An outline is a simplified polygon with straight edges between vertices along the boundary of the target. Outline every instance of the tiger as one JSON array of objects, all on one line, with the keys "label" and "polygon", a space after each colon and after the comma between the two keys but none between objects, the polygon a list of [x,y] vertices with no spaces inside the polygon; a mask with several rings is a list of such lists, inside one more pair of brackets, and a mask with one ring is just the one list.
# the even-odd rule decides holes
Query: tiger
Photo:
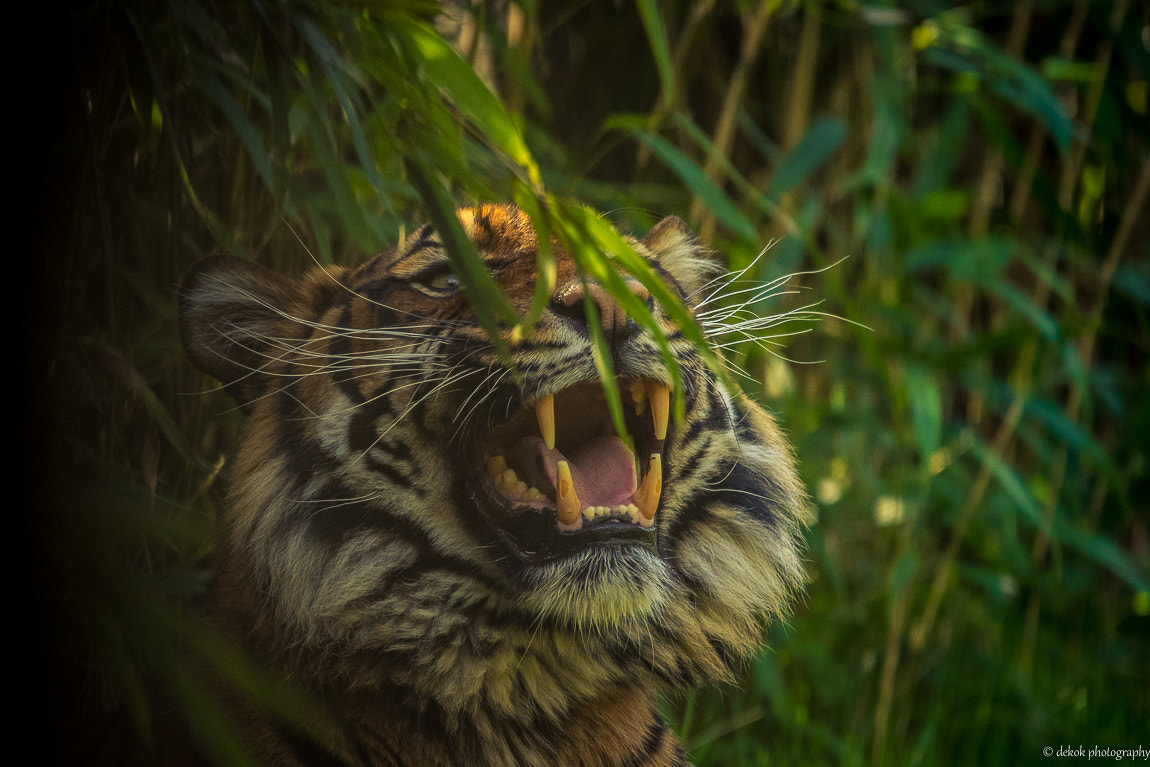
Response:
[{"label": "tiger", "polygon": [[[659,695],[732,679],[761,642],[766,624],[786,618],[805,585],[802,540],[811,513],[792,450],[772,416],[718,374],[643,281],[619,269],[623,286],[649,309],[665,339],[664,345],[551,237],[554,272],[530,333],[518,337],[502,326],[495,337],[481,326],[437,228],[426,224],[383,253],[355,266],[318,266],[294,279],[238,257],[216,255],[194,266],[178,293],[181,336],[191,362],[232,394],[247,418],[222,505],[213,615],[247,650],[319,700],[334,722],[306,736],[255,713],[246,717],[261,763],[281,765],[522,765],[528,767],[687,766],[685,748],[660,714]],[[515,205],[485,204],[454,211],[490,276],[520,316],[531,313],[540,245],[531,217]],[[709,254],[681,218],[663,218],[643,238],[623,237],[690,312],[709,281]],[[596,336],[611,359],[614,380],[603,381],[595,361]],[[610,386],[619,394],[626,434],[609,412]]]}]

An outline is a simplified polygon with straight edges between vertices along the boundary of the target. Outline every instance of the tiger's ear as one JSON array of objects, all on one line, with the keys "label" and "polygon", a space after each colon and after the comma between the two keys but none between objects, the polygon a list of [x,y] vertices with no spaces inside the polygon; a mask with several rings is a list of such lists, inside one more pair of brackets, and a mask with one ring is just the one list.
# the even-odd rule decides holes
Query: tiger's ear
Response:
[{"label": "tiger's ear", "polygon": [[268,342],[278,336],[277,328],[283,328],[285,314],[291,306],[294,282],[250,261],[232,256],[215,256],[199,261],[185,278],[179,293],[179,324],[183,345],[192,362],[202,371],[220,381],[245,412],[260,395],[264,377],[261,371],[269,360]]},{"label": "tiger's ear", "polygon": [[707,282],[709,272],[715,271],[715,266],[704,258],[705,253],[691,229],[677,216],[668,216],[657,223],[641,241],[661,267],[673,277],[688,298],[693,295]]}]

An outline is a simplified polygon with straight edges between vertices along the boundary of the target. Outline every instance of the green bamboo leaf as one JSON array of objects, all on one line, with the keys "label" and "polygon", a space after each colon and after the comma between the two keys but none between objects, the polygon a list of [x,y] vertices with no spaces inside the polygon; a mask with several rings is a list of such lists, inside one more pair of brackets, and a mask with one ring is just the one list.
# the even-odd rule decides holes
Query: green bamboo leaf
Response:
[{"label": "green bamboo leaf", "polygon": [[683,181],[692,191],[701,198],[711,212],[726,226],[741,238],[753,241],[758,237],[756,228],[740,209],[706,174],[697,164],[667,140],[648,131],[631,128],[629,132],[638,140],[648,145]]},{"label": "green bamboo leaf", "polygon": [[1033,301],[1031,297],[1006,280],[998,279],[988,279],[984,276],[980,276],[976,283],[999,295],[1016,311],[1036,328],[1044,339],[1053,342],[1057,342],[1061,333],[1061,328],[1057,319]]},{"label": "green bamboo leaf", "polygon": [[[553,231],[579,267],[581,280],[593,279],[605,288],[640,325],[653,332],[653,336],[664,350],[664,358],[671,368],[675,392],[681,391],[681,374],[662,333],[646,306],[627,288],[622,278],[609,261],[608,255],[618,250],[629,250],[627,243],[611,228],[583,207],[568,205],[551,198],[544,209],[549,217],[548,227]],[[615,380],[610,351],[598,320],[598,310],[589,292],[584,294],[584,303],[593,342],[592,347],[594,360],[603,385],[606,400],[616,431],[620,434],[626,434],[625,418],[618,388],[609,383]]]},{"label": "green bamboo leaf", "polygon": [[974,281],[990,277],[996,280],[1011,258],[1016,244],[1010,240],[999,238],[987,238],[980,240],[946,239],[931,240],[909,250],[905,258],[905,268],[911,273],[937,268],[945,268],[957,278]]},{"label": "green bamboo leaf", "polygon": [[897,154],[905,129],[901,116],[902,111],[901,104],[905,96],[903,84],[895,77],[876,75],[871,78],[869,91],[873,99],[873,125],[869,126],[872,137],[867,150],[867,156],[861,169],[844,181],[844,190],[852,190],[858,187],[876,186],[882,188],[890,184],[890,168]]},{"label": "green bamboo leaf", "polygon": [[776,199],[796,186],[821,165],[840,147],[847,135],[846,126],[841,119],[825,117],[817,120],[810,126],[799,143],[786,156],[778,166],[767,192],[768,196]]},{"label": "green bamboo leaf", "polygon": [[1102,467],[1107,474],[1112,473],[1114,469],[1113,462],[1103,447],[1084,429],[1067,416],[1064,408],[1049,400],[1036,397],[1028,397],[1025,404],[1024,413],[1044,426],[1059,442],[1072,450],[1082,453]]},{"label": "green bamboo leaf", "polygon": [[[360,114],[360,108],[353,94],[363,79],[363,75],[341,56],[323,32],[307,19],[300,19],[296,26],[315,52],[320,63],[320,70],[340,106],[344,124],[350,133],[351,143],[359,162],[359,167],[378,197],[385,200],[387,185],[378,170],[376,156],[368,140]],[[317,110],[321,110],[324,105],[316,103]]]},{"label": "green bamboo leaf", "polygon": [[443,243],[448,256],[463,287],[469,303],[493,345],[505,357],[509,355],[509,348],[506,340],[501,336],[499,324],[514,325],[519,319],[476,251],[474,245],[464,232],[455,212],[456,208],[446,190],[435,178],[429,168],[415,158],[408,158],[405,166],[413,184],[421,198]]},{"label": "green bamboo leaf", "polygon": [[549,221],[544,212],[545,200],[541,200],[534,192],[523,184],[515,184],[514,197],[518,207],[528,214],[533,223],[537,240],[537,254],[536,273],[537,277],[530,316],[520,321],[520,326],[524,334],[528,334],[550,301],[556,278],[556,268],[552,244],[553,238]]},{"label": "green bamboo leaf", "polygon": [[1146,579],[1125,553],[1110,539],[1103,535],[1078,528],[1061,514],[1055,514],[1054,519],[1047,519],[1035,499],[1028,490],[1015,468],[1001,458],[981,441],[976,439],[973,444],[974,452],[991,470],[995,478],[1019,511],[1037,528],[1053,539],[1073,548],[1119,576],[1137,591],[1144,591],[1148,588]]},{"label": "green bamboo leaf", "polygon": [[1043,122],[1060,149],[1067,150],[1074,131],[1073,121],[1047,81],[1026,63],[1002,52],[978,31],[961,25],[937,27],[938,33],[933,45],[925,50],[925,59],[938,67],[975,76],[1006,102],[1029,112]]},{"label": "green bamboo leaf", "polygon": [[617,267],[640,281],[661,306],[684,337],[691,341],[717,377],[734,392],[737,388],[711,348],[698,324],[679,299],[665,284],[646,260],[612,227],[598,215],[582,206],[555,201],[552,208],[559,215],[553,225],[560,234],[560,238],[580,267],[603,285],[635,321],[649,331],[659,346],[674,383],[676,415],[681,418],[683,414],[682,383],[681,371],[661,328],[647,307],[627,286]]},{"label": "green bamboo leaf", "polygon": [[917,572],[919,564],[919,556],[913,551],[906,551],[896,560],[891,569],[888,590],[888,605],[893,607],[901,597],[903,592],[911,582]]},{"label": "green bamboo leaf", "polygon": [[519,130],[506,111],[503,105],[465,60],[430,26],[407,17],[399,16],[389,20],[388,28],[405,46],[416,62],[416,69],[427,77],[434,86],[445,93],[453,104],[473,123],[483,136],[523,170],[532,184],[541,184],[540,172]]},{"label": "green bamboo leaf", "polygon": [[1113,281],[1114,287],[1132,299],[1150,306],[1150,265],[1143,263],[1132,263],[1121,266],[1115,271]]},{"label": "green bamboo leaf", "polygon": [[[366,221],[364,208],[359,203],[349,182],[347,168],[338,156],[331,126],[323,113],[313,110],[301,112],[306,120],[305,129],[311,143],[315,159],[323,173],[341,223],[360,243],[372,242],[372,230]],[[308,87],[314,101],[321,86],[318,82],[310,82]]]},{"label": "green bamboo leaf", "polygon": [[658,4],[653,0],[638,0],[637,5],[655,60],[661,86],[664,104],[672,105],[677,103],[677,93],[670,51],[669,39],[659,11]]},{"label": "green bamboo leaf", "polygon": [[[787,216],[769,196],[764,194],[745,178],[741,172],[724,156],[716,148],[710,137],[689,117],[681,113],[675,116],[675,126],[682,128],[686,135],[694,141],[706,157],[715,159],[718,167],[747,202],[753,202],[761,212],[769,216],[783,216],[783,224],[795,234],[799,234],[791,223],[787,221]],[[740,125],[746,125],[747,121],[741,121]],[[803,235],[804,240],[811,239]]]},{"label": "green bamboo leaf", "polygon": [[[605,399],[616,433],[620,435],[627,435],[624,412],[618,387],[613,384],[615,377],[610,350],[601,326],[596,305],[590,292],[585,290],[583,298],[584,310],[588,319],[587,323],[592,339],[592,355],[605,395]],[[585,282],[582,273],[579,278]]]},{"label": "green bamboo leaf", "polygon": [[216,76],[205,69],[197,71],[197,84],[203,92],[217,107],[232,126],[248,153],[253,165],[269,190],[275,189],[275,174],[271,164],[269,155],[260,132],[248,116],[249,110],[244,108],[223,85]]},{"label": "green bamboo leaf", "polygon": [[1056,517],[1053,527],[1053,537],[1081,553],[1118,576],[1137,592],[1144,592],[1150,589],[1150,584],[1137,566],[1131,559],[1111,538],[1099,533],[1081,529],[1071,524],[1068,520]]},{"label": "green bamboo leaf", "polygon": [[1096,63],[1087,61],[1076,61],[1057,56],[1052,56],[1042,60],[1041,69],[1044,76],[1050,81],[1065,81],[1083,83],[1090,83],[1096,75]]},{"label": "green bamboo leaf", "polygon": [[908,363],[906,367],[906,387],[912,419],[920,453],[922,467],[929,467],[931,457],[941,444],[942,428],[942,400],[939,388],[928,369],[918,364]]},{"label": "green bamboo leaf", "polygon": [[994,477],[1018,510],[1037,528],[1048,535],[1052,534],[1051,525],[1044,517],[1037,501],[1027,489],[1025,483],[1012,465],[1005,461],[979,438],[973,437],[972,448],[974,453],[991,471]]}]

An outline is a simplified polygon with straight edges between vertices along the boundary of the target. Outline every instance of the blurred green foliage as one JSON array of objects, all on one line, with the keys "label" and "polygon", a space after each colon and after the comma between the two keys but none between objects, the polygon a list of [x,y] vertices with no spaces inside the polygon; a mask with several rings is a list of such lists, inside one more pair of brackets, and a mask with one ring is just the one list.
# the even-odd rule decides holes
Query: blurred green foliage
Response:
[{"label": "blurred green foliage", "polygon": [[[565,199],[602,209],[624,231],[642,232],[666,213],[682,215],[751,292],[731,297],[747,324],[727,328],[727,356],[749,374],[739,381],[778,415],[795,444],[819,517],[809,534],[810,594],[734,689],[706,690],[666,702],[698,765],[1037,763],[1044,745],[1137,747],[1150,719],[1150,488],[1146,468],[1150,413],[1150,118],[1150,6],[1128,0],[839,3],[740,0],[451,4],[446,16],[431,2],[74,2],[45,53],[57,77],[44,85],[36,228],[35,417],[30,430],[38,592],[49,671],[41,688],[53,720],[126,712],[143,729],[154,726],[143,700],[150,685],[195,721],[221,763],[243,763],[224,721],[214,719],[194,663],[223,664],[254,695],[275,684],[239,667],[188,619],[209,578],[213,495],[241,423],[228,402],[182,359],[173,289],[198,257],[224,249],[294,273],[314,262],[357,261],[460,202],[516,199],[579,250],[588,270],[625,257]],[[454,256],[495,323],[508,321],[461,247]]]}]

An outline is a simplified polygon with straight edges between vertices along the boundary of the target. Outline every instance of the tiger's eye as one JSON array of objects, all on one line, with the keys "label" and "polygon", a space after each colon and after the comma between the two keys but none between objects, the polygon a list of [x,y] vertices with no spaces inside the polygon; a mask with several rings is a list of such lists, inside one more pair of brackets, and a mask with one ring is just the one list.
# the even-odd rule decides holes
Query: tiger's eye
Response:
[{"label": "tiger's eye", "polygon": [[436,275],[426,282],[428,286],[434,289],[442,291],[457,291],[460,286],[458,278],[454,273],[444,272]]}]

